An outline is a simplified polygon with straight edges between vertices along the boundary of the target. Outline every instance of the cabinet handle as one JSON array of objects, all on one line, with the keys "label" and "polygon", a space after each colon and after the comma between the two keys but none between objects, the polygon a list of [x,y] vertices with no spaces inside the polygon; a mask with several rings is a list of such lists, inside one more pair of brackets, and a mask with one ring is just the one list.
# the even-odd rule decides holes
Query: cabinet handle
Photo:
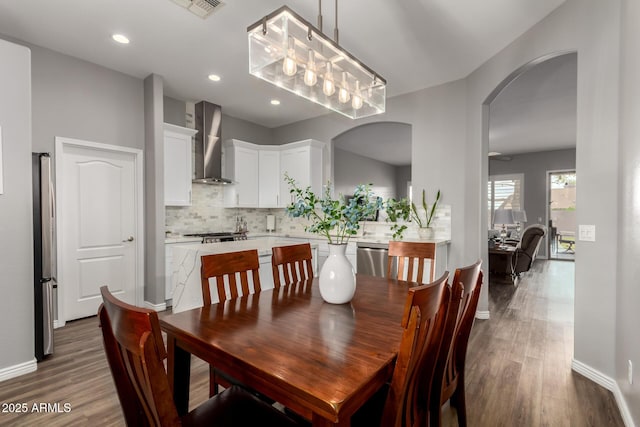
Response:
[{"label": "cabinet handle", "polygon": [[236,194],[236,205],[239,205],[240,203],[240,195],[238,194]]}]

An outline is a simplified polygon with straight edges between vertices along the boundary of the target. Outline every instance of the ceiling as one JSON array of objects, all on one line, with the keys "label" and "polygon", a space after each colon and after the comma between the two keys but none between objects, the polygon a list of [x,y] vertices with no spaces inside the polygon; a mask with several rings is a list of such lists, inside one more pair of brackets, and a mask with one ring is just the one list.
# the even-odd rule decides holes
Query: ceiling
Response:
[{"label": "ceiling", "polygon": [[489,150],[506,155],[571,148],[575,148],[576,142],[577,74],[577,54],[573,53],[553,58],[539,64],[522,74],[500,92],[490,105]]},{"label": "ceiling", "polygon": [[[282,0],[224,0],[225,5],[204,21],[169,0],[1,0],[0,5],[0,33],[21,40],[79,58],[140,78],[156,73],[164,78],[166,95],[185,101],[205,100],[222,105],[226,114],[272,128],[328,113],[325,109],[248,75],[248,46],[246,30],[248,26],[282,5]],[[340,44],[385,78],[388,82],[387,95],[391,97],[465,77],[560,5],[565,0],[404,0],[400,2],[380,0],[348,0],[339,3]],[[287,5],[314,24],[318,14],[318,2],[308,0],[290,0]],[[334,2],[323,3],[324,33],[333,35],[334,19]],[[118,45],[109,38],[114,33],[123,33],[131,39],[130,45]],[[221,75],[221,82],[213,83],[206,78],[211,73]],[[271,106],[269,102],[273,97],[281,100],[281,106]]]}]

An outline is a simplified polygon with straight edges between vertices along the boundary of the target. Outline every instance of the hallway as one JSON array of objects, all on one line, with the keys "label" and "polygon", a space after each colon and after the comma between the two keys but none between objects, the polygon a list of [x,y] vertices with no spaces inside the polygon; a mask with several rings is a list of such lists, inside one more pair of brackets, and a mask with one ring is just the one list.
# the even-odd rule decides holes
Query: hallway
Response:
[{"label": "hallway", "polygon": [[[467,360],[467,411],[470,426],[624,426],[612,393],[571,370],[573,344],[574,262],[549,261],[538,259],[529,272],[523,274],[516,287],[504,283],[489,284],[490,320],[477,320],[472,331]],[[456,426],[454,411],[449,409],[446,425]]]}]

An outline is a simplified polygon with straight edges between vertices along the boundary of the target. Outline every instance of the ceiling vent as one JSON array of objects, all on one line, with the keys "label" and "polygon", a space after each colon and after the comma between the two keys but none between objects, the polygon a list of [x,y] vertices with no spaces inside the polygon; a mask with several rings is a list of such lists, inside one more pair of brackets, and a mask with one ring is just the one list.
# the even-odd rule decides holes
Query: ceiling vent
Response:
[{"label": "ceiling vent", "polygon": [[199,17],[204,19],[211,15],[215,11],[219,10],[225,4],[221,1],[217,0],[171,0],[175,3],[187,9]]}]

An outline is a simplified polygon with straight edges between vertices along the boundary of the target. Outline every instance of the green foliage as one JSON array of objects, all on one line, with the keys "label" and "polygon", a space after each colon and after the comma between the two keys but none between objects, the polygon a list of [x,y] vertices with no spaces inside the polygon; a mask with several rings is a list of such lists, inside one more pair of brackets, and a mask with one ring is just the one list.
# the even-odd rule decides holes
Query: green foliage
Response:
[{"label": "green foliage", "polygon": [[354,192],[354,196],[347,204],[342,197],[332,200],[330,186],[327,184],[323,196],[319,197],[311,191],[310,187],[300,189],[294,179],[285,174],[285,181],[290,185],[290,193],[294,195],[294,200],[286,209],[287,214],[292,217],[304,217],[312,223],[305,227],[305,231],[325,236],[329,242],[338,244],[347,243],[350,237],[356,234],[359,227],[359,222],[369,217],[374,216],[377,210],[382,208],[382,199],[374,195],[371,189],[371,184],[357,186]]},{"label": "green foliage", "polygon": [[438,189],[434,203],[429,205],[426,199],[426,192],[423,188],[422,195],[422,210],[418,210],[414,202],[411,203],[405,198],[398,200],[391,198],[385,204],[385,208],[388,217],[387,221],[392,222],[391,231],[393,231],[393,238],[401,241],[404,232],[407,228],[406,224],[398,223],[399,220],[406,222],[414,221],[421,228],[430,227],[434,217],[436,209],[441,197],[441,193]]}]

